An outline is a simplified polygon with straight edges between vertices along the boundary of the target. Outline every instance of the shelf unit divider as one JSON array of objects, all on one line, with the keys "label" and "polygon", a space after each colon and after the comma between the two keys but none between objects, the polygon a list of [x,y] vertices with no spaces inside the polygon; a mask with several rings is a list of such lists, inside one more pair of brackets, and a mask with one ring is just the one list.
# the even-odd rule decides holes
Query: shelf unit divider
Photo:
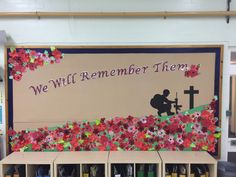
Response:
[{"label": "shelf unit divider", "polygon": [[133,164],[134,166],[134,172],[133,176],[136,177],[136,164],[155,164],[157,169],[158,169],[158,173],[156,175],[157,177],[161,177],[161,160],[157,152],[155,151],[111,151],[109,155],[109,159],[108,163],[109,171],[108,177],[112,177],[111,172],[112,172],[111,168],[112,164]]},{"label": "shelf unit divider", "polygon": [[165,169],[166,164],[186,164],[188,165],[187,172],[188,177],[190,177],[191,169],[191,165],[196,164],[204,164],[208,165],[210,173],[210,176],[208,177],[217,177],[217,160],[216,160],[209,154],[205,151],[160,151],[158,152],[162,160],[163,166],[163,171],[162,176],[165,177]]}]

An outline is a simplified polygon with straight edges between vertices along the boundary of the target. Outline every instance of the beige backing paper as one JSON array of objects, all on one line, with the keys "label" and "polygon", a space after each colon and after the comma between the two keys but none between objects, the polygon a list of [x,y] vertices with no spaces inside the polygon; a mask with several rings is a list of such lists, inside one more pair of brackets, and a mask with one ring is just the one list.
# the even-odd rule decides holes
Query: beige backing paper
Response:
[{"label": "beige backing paper", "polygon": [[[194,95],[194,107],[210,103],[214,95],[214,84],[215,54],[207,53],[172,53],[170,54],[66,54],[60,64],[50,64],[33,71],[27,71],[23,76],[22,81],[13,81],[13,99],[14,121],[14,129],[18,130],[20,129],[59,125],[69,121],[89,120],[90,121],[104,117],[109,118],[119,116],[126,117],[130,115],[140,117],[150,115],[156,115],[158,111],[150,106],[150,100],[157,93],[162,94],[163,89],[170,89],[170,94],[167,99],[174,100],[177,92],[180,105],[184,105],[180,111],[189,110],[189,95],[184,94],[184,90],[188,90],[190,86],[194,86],[194,89],[199,90],[199,94]],[[114,69],[127,68],[132,64],[137,68],[141,69],[139,74],[135,74],[118,76],[112,76],[87,80],[82,81],[81,73],[84,72],[91,74],[98,71],[110,71]],[[162,71],[162,65],[160,64],[159,72],[155,72],[154,64],[167,62],[168,67],[175,64],[186,64],[189,66],[192,64],[201,64],[199,76],[192,78],[188,78],[184,76],[184,71],[176,69],[175,71]],[[55,88],[50,80],[55,80],[61,78],[67,78],[68,74],[70,79],[74,73],[74,83]],[[48,91],[35,95],[31,86],[35,87],[40,85],[47,86]],[[142,67],[147,67],[145,74]]]}]

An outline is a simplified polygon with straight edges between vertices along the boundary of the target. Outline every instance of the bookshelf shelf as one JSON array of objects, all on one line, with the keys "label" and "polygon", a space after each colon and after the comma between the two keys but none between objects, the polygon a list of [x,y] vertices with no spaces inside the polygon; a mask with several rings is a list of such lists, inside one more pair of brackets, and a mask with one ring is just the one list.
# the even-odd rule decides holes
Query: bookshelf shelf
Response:
[{"label": "bookshelf shelf", "polygon": [[[7,172],[8,171],[15,168],[17,165],[20,169],[21,167],[21,174],[25,176],[26,177],[36,177],[36,172],[39,168],[40,167],[46,167],[50,176],[53,176],[53,163],[58,154],[57,152],[15,152],[4,158],[1,162],[1,176],[5,177]],[[23,169],[22,171],[22,167],[23,165]]]},{"label": "bookshelf shelf", "polygon": [[[145,167],[147,172],[148,170],[146,166],[153,166],[154,172],[154,174],[150,176],[159,177],[161,177],[161,160],[157,152],[155,151],[111,151],[109,157],[108,164],[109,168],[108,175],[109,173],[109,177],[115,177],[114,173],[114,169],[116,165],[120,168],[123,168],[128,165],[131,165],[132,169],[132,177],[136,177],[140,176],[138,174],[139,169],[137,168],[144,164],[144,169]],[[146,172],[145,176],[148,175]]]},{"label": "bookshelf shelf", "polygon": [[36,173],[40,168],[49,170],[49,177],[59,177],[63,170],[73,172],[73,174],[68,174],[65,176],[78,177],[86,177],[86,173],[89,177],[93,177],[92,172],[95,167],[98,173],[94,177],[124,177],[124,171],[130,170],[128,176],[133,177],[166,177],[166,169],[167,165],[180,164],[185,166],[187,171],[186,177],[191,177],[191,170],[197,165],[201,166],[204,165],[209,169],[209,173],[208,177],[217,177],[217,161],[206,152],[166,151],[162,151],[158,152],[154,151],[109,151],[111,152],[103,151],[81,151],[79,152],[14,152],[2,160],[0,164],[0,176],[6,177],[7,170],[8,171],[15,167],[24,174],[24,177],[36,177]]},{"label": "bookshelf shelf", "polygon": [[209,176],[207,177],[217,177],[217,161],[205,151],[160,151],[159,154],[162,160],[162,176],[165,177],[166,175],[166,166],[169,164],[183,164],[186,166],[187,170],[187,177],[191,177],[191,166],[196,165],[207,165],[207,166],[209,169]]},{"label": "bookshelf shelf", "polygon": [[68,164],[75,165],[76,173],[75,177],[82,177],[84,172],[83,170],[86,165],[88,169],[92,168],[95,164],[96,168],[99,168],[101,173],[103,173],[105,174],[100,177],[107,177],[107,164],[109,153],[110,152],[100,151],[101,152],[95,151],[82,151],[78,152],[61,152],[56,159],[54,163],[54,175],[55,177],[59,177],[58,172],[59,174],[59,170],[58,167],[61,166]]}]

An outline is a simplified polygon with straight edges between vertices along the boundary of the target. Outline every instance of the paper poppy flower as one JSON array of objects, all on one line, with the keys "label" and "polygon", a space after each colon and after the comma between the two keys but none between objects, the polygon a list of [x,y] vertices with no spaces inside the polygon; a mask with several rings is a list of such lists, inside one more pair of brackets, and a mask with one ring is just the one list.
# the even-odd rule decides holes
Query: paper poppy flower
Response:
[{"label": "paper poppy flower", "polygon": [[124,118],[99,119],[91,122],[87,121],[67,123],[61,127],[54,127],[52,130],[46,127],[37,129],[36,131],[23,130],[19,132],[10,129],[8,133],[11,139],[11,147],[13,151],[43,151],[50,150],[61,151],[68,150],[72,151],[87,150],[93,151],[102,150],[160,150],[164,149],[171,150],[183,150],[187,149],[196,150],[206,150],[214,153],[217,140],[220,136],[220,128],[215,125],[218,119],[214,117],[215,110],[212,110],[214,104],[210,104],[207,106],[202,106],[200,112],[198,108],[196,113],[190,110],[191,114],[184,113],[172,116],[162,120],[157,116],[153,116],[153,115],[140,118],[131,116]]},{"label": "paper poppy flower", "polygon": [[185,73],[185,77],[195,77],[199,75],[199,73],[200,65],[191,65],[190,67],[186,69]]},{"label": "paper poppy flower", "polygon": [[9,53],[8,65],[10,70],[10,74],[9,79],[13,79],[17,81],[19,81],[22,79],[23,73],[27,71],[27,69],[33,71],[39,67],[37,66],[42,66],[47,64],[49,63],[53,64],[54,62],[59,63],[62,58],[63,58],[64,54],[63,54],[57,49],[53,47],[51,47],[51,51],[49,51],[45,50],[44,53],[41,53],[34,50],[26,49],[19,49],[11,48],[11,50]]}]

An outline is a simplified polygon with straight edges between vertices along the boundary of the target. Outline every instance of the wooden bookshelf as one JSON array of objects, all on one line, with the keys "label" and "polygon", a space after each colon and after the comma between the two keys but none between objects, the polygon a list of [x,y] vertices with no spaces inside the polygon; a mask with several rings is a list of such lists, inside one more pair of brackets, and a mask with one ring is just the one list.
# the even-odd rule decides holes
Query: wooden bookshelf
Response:
[{"label": "wooden bookshelf", "polygon": [[[162,151],[158,152],[154,151],[113,151],[109,152],[105,151],[81,151],[77,152],[15,152],[11,154],[5,158],[0,162],[0,176],[5,177],[5,174],[10,167],[14,165],[20,165],[24,168],[26,177],[36,177],[36,171],[39,166],[47,165],[50,169],[50,177],[58,177],[58,168],[65,166],[71,166],[76,170],[74,177],[83,177],[82,173],[85,166],[90,168],[96,166],[103,171],[101,177],[114,177],[113,173],[116,165],[120,167],[130,165],[132,166],[132,177],[138,177],[139,171],[142,165],[146,169],[151,166],[153,170],[154,177],[165,177],[165,171],[166,165],[171,164],[184,164],[187,168],[187,177],[190,177],[191,171],[191,165],[204,164],[208,166],[209,170],[209,177],[217,177],[217,161],[210,155],[206,152],[184,151]],[[147,176],[146,171],[144,176]]]},{"label": "wooden bookshelf", "polygon": [[52,177],[53,175],[53,164],[58,154],[57,152],[15,152],[4,158],[1,162],[1,176],[4,177],[5,177],[5,174],[9,168],[10,167],[16,165],[20,165],[24,166],[26,175],[24,176],[29,177],[35,177],[36,175],[36,170],[40,165],[43,166],[47,165],[50,169],[50,176]]},{"label": "wooden bookshelf", "polygon": [[126,165],[127,164],[131,164],[133,168],[133,177],[136,177],[137,175],[137,170],[139,169],[136,169],[138,165],[142,164],[151,165],[149,164],[155,165],[155,176],[157,177],[161,177],[161,160],[157,152],[155,151],[111,151],[109,156],[108,167],[109,165],[108,171],[109,177],[115,177],[112,175],[112,171],[113,165],[118,164],[122,164]]},{"label": "wooden bookshelf", "polygon": [[165,177],[165,172],[166,164],[185,164],[187,168],[187,176],[190,177],[191,169],[191,165],[198,164],[204,164],[208,165],[209,171],[209,177],[217,177],[217,161],[210,155],[207,152],[203,151],[160,151],[159,154],[162,160],[162,166],[163,164],[162,171],[162,176]]},{"label": "wooden bookshelf", "polygon": [[109,152],[105,151],[81,151],[77,152],[61,152],[56,159],[54,163],[54,177],[58,177],[58,169],[59,165],[69,165],[67,164],[75,165],[78,173],[77,173],[76,177],[82,177],[82,171],[83,165],[99,165],[103,167],[104,173],[105,176],[101,176],[103,177],[107,177],[107,163],[109,155]]}]

